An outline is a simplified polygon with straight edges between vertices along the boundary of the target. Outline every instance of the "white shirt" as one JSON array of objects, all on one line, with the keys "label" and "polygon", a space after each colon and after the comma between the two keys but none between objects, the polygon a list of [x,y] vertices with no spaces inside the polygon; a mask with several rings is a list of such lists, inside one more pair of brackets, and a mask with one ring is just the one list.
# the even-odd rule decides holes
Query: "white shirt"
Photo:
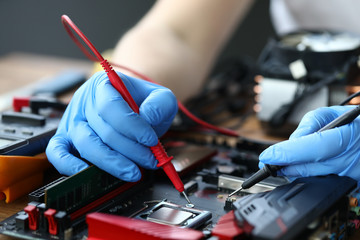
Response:
[{"label": "white shirt", "polygon": [[360,0],[272,0],[270,6],[270,14],[277,34],[282,35],[300,30],[325,30],[346,32],[350,32],[360,34]]}]

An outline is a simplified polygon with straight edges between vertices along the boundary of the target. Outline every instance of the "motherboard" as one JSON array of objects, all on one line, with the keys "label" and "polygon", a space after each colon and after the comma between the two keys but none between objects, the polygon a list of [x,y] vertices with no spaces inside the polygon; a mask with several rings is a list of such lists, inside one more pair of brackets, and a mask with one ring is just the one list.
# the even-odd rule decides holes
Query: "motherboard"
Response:
[{"label": "motherboard", "polygon": [[267,147],[266,143],[253,142],[242,138],[224,137],[204,133],[185,135],[176,138],[170,137],[164,141],[168,154],[174,156],[173,163],[185,185],[185,190],[194,206],[189,206],[184,198],[173,186],[161,169],[154,171],[142,169],[142,179],[134,183],[124,182],[93,166],[70,177],[62,176],[38,189],[28,195],[29,201],[22,211],[0,222],[0,233],[6,235],[23,239],[161,239],[327,239],[347,239],[356,227],[357,207],[348,203],[357,198],[356,181],[349,178],[332,175],[319,177],[301,178],[292,182],[280,177],[271,177],[229,198],[228,194],[240,187],[243,181],[258,169],[258,154]]}]

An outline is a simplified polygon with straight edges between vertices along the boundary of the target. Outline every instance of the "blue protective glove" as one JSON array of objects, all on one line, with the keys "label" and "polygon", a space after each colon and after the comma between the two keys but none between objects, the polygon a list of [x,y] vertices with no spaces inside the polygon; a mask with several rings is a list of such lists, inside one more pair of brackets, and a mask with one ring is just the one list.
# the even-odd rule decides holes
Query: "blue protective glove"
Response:
[{"label": "blue protective glove", "polygon": [[61,174],[71,175],[88,167],[87,163],[80,159],[79,155],[93,164],[116,177],[126,181],[137,181],[142,177],[137,165],[150,169],[155,169],[157,162],[149,148],[156,145],[160,136],[169,128],[178,108],[176,98],[170,90],[164,87],[118,73],[140,109],[140,115],[134,113],[118,92],[114,89],[105,73],[99,72],[94,75],[77,90],[67,108],[61,120],[56,133],[49,142],[46,152],[49,160]]},{"label": "blue protective glove", "polygon": [[290,137],[289,140],[271,146],[261,153],[259,168],[264,164],[283,165],[288,167],[281,169],[279,174],[287,176],[291,178],[295,177],[333,174],[337,174],[341,176],[348,176],[360,182],[360,117],[358,117],[352,122],[343,126],[317,133],[316,131],[347,111],[353,108],[353,106],[336,106],[332,107],[320,108],[306,114],[303,118],[298,127]]}]

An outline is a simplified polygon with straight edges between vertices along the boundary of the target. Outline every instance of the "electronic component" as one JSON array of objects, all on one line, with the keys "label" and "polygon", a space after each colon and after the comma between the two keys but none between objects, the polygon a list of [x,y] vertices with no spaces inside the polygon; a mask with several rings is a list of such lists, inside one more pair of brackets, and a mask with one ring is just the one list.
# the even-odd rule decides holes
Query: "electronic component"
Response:
[{"label": "electronic component", "polygon": [[155,222],[163,224],[180,226],[184,224],[188,219],[192,217],[193,214],[190,212],[180,210],[164,206],[160,208],[149,214],[150,215],[146,218],[148,221]]},{"label": "electronic component", "polygon": [[52,208],[70,213],[84,206],[100,196],[102,196],[109,192],[118,188],[121,186],[129,185],[134,185],[134,183],[127,183],[119,179],[118,179],[94,166],[92,166],[62,181],[61,184],[55,184],[52,186],[45,188],[45,203],[47,208]]},{"label": "electronic component", "polygon": [[[0,232],[13,236],[30,239],[48,239],[56,236],[61,239],[71,239],[74,227],[80,235],[79,230],[75,227],[79,224],[84,224],[85,219],[84,216],[90,211],[99,211],[107,208],[112,204],[114,199],[122,201],[135,191],[141,191],[142,188],[148,187],[151,182],[147,179],[149,174],[143,172],[143,177],[139,182],[131,183],[124,182],[99,169],[94,166],[92,166],[70,177],[62,177],[30,194],[30,199],[37,200],[29,202],[23,211],[9,218],[7,222],[14,222],[14,232],[9,232],[9,229],[5,229],[0,226]],[[19,215],[26,214],[26,218]]]},{"label": "electronic component", "polygon": [[205,146],[196,145],[183,142],[180,146],[174,144],[170,145],[167,151],[169,155],[176,156],[172,161],[176,171],[181,174],[182,174],[203,163],[216,154],[216,151],[212,148]]},{"label": "electronic component", "polygon": [[233,204],[236,200],[236,198],[234,197],[227,197],[225,201],[224,209],[228,210],[232,210],[233,208]]},{"label": "electronic component", "polygon": [[[351,230],[359,226],[357,215],[360,211],[360,207],[355,207],[355,199],[351,200],[353,208],[349,209],[348,193],[355,187],[354,181],[348,178],[335,176],[299,179],[290,184],[284,179],[269,179],[236,196],[226,198],[229,192],[241,185],[245,178],[216,173],[218,165],[226,163],[233,164],[227,151],[220,150],[208,161],[202,163],[201,177],[197,169],[193,168],[184,176],[188,184],[184,186],[190,190],[195,209],[184,206],[186,202],[184,198],[180,198],[178,192],[166,178],[151,178],[151,172],[143,172],[143,179],[137,183],[126,183],[110,177],[97,168],[91,167],[73,176],[60,179],[30,194],[31,200],[24,210],[0,222],[0,234],[26,239],[57,239],[61,240],[82,239],[95,239],[100,236],[106,239],[115,239],[120,234],[122,238],[137,239],[211,239],[217,236],[220,240],[240,237],[245,240],[259,239],[259,232],[273,232],[272,226],[279,226],[279,219],[272,216],[280,216],[282,221],[287,228],[285,234],[297,232],[304,233],[297,239],[318,239],[330,235],[347,237]],[[249,217],[257,211],[263,210],[259,217],[248,218],[239,219],[239,211],[245,215],[245,209]],[[353,198],[360,198],[360,194],[351,193]],[[261,228],[262,223],[270,228]],[[264,239],[275,240],[270,238],[266,235]],[[206,176],[210,176],[211,182],[207,180]],[[252,174],[246,171],[246,176]],[[243,151],[233,149],[231,151]],[[351,218],[347,219],[348,214]]]},{"label": "electronic component", "polygon": [[44,202],[45,200],[45,189],[50,187],[66,179],[67,178],[63,176],[44,186],[35,190],[36,191],[31,192],[28,194],[28,198],[31,203],[31,201]]},{"label": "electronic component", "polygon": [[189,194],[196,191],[198,188],[198,184],[196,180],[192,180],[184,184],[184,191],[188,194]]},{"label": "electronic component", "polygon": [[44,152],[48,142],[55,132],[57,128],[60,118],[48,118],[41,115],[26,113],[8,111],[1,114],[0,131],[0,154],[6,155],[32,156]]},{"label": "electronic component", "polygon": [[[266,239],[270,240],[291,239],[306,239],[318,229],[308,229],[308,227],[314,220],[323,221],[334,217],[334,212],[338,211],[336,220],[329,222],[336,222],[336,227],[331,227],[331,223],[323,232],[327,231],[329,235],[333,234],[337,236],[331,239],[337,239],[343,232],[338,229],[343,223],[346,229],[349,200],[347,196],[356,188],[358,182],[348,177],[342,177],[335,175],[328,175],[330,176],[316,177],[300,178],[289,184],[278,187],[270,192],[261,193],[245,196],[234,203],[236,220],[240,227],[247,225],[252,226],[247,228],[247,234],[251,235],[253,239]],[[319,222],[317,226],[323,226]]]},{"label": "electronic component", "polygon": [[28,226],[28,215],[24,213],[21,214],[20,214],[15,218],[16,224],[16,228],[23,230],[27,230]]},{"label": "electronic component", "polygon": [[145,219],[152,222],[169,225],[181,227],[193,228],[197,228],[204,224],[211,219],[212,214],[208,211],[200,210],[192,208],[185,207],[171,203],[165,202],[161,202],[156,205],[151,209],[139,214],[136,218]]}]

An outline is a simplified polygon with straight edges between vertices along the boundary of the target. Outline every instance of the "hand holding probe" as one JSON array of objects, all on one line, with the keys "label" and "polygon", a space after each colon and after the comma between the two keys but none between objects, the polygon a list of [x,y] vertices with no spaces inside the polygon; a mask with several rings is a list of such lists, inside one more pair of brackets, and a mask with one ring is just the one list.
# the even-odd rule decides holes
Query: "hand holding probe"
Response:
[{"label": "hand holding probe", "polygon": [[[189,204],[192,204],[186,194],[184,190],[184,186],[175,169],[171,161],[173,157],[169,157],[167,154],[160,141],[158,140],[157,146],[150,147],[150,149],[158,161],[157,167],[162,167],[165,172],[169,178],[172,182],[175,188],[181,193],[182,193],[185,198]],[[139,114],[139,108],[130,94],[119,76],[113,69],[106,59],[100,62],[101,63],[111,82],[115,89],[117,89],[124,99],[135,113]]]},{"label": "hand holding probe", "polygon": [[[277,171],[287,166],[285,166],[265,164],[265,166],[243,182],[242,186],[234,191],[228,195],[228,198],[232,196],[243,189],[247,189],[249,188],[270,176],[275,176],[277,175]],[[355,119],[360,115],[360,105],[357,106],[357,107],[353,109],[348,111],[336,118],[332,121],[317,131],[318,132],[322,132],[333,128],[342,126],[352,122]]]},{"label": "hand holding probe", "polygon": [[[71,20],[67,15],[63,15],[61,19],[64,26],[69,35],[78,46],[89,58],[94,60],[99,61],[102,66],[107,74],[112,85],[121,95],[135,113],[139,114],[139,108],[119,76],[113,69],[109,62],[105,59],[102,56],[88,39],[80,30]],[[177,190],[182,193],[185,198],[190,205],[191,203],[189,199],[184,191],[184,186],[175,169],[171,162],[172,158],[168,156],[159,140],[157,145],[149,148],[150,149],[159,163],[158,163],[157,167],[162,167],[165,172]],[[76,32],[77,34],[86,44],[89,47],[96,58],[90,53],[86,49],[73,34],[72,30]]]}]

